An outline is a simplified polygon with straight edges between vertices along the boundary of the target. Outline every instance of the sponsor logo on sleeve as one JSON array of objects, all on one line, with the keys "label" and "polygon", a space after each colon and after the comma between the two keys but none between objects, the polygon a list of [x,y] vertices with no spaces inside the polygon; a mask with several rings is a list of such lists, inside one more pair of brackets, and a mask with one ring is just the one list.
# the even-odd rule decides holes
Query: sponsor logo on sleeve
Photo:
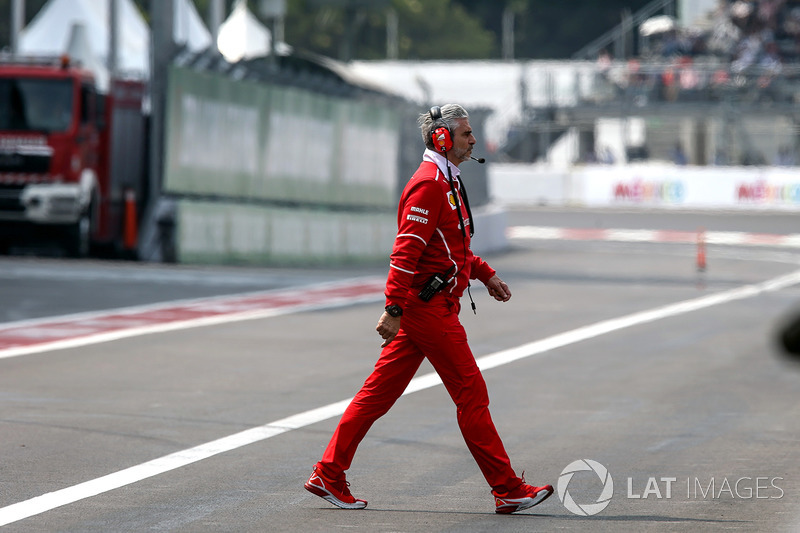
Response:
[{"label": "sponsor logo on sleeve", "polygon": [[419,216],[410,214],[408,214],[406,218],[408,220],[421,223],[423,224],[427,224],[428,223],[428,219],[424,217]]}]

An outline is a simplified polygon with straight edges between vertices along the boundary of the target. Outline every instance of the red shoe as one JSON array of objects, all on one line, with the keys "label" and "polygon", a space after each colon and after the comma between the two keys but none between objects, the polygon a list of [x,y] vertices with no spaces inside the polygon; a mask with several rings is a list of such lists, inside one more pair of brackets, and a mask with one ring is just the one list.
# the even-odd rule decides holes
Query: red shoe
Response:
[{"label": "red shoe", "polygon": [[339,479],[332,479],[324,475],[321,469],[315,465],[312,473],[308,480],[304,485],[305,489],[314,494],[319,496],[337,506],[344,509],[364,509],[367,505],[367,501],[355,498],[351,495],[348,482],[347,482],[343,473]]},{"label": "red shoe", "polygon": [[536,487],[531,485],[525,484],[523,475],[522,484],[515,489],[506,493],[502,494],[492,491],[495,497],[496,507],[496,513],[503,514],[508,514],[530,508],[540,503],[549,497],[553,492],[553,488],[550,484],[542,487]]}]

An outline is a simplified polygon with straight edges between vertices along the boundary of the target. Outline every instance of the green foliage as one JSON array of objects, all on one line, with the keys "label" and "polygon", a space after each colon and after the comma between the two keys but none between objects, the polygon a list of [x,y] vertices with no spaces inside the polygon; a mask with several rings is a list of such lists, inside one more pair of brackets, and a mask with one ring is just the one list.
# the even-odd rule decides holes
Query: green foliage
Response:
[{"label": "green foliage", "polygon": [[514,58],[531,59],[562,59],[569,58],[577,51],[620,23],[622,11],[626,9],[635,12],[651,2],[650,0],[495,0],[490,2],[485,0],[457,0],[460,4],[489,30],[502,39],[502,14],[506,7],[510,8],[515,15],[514,48]]},{"label": "green foliage", "polygon": [[454,0],[444,0],[424,2],[420,0],[394,0],[392,3],[398,14],[400,39],[399,54],[401,59],[486,59],[496,55],[498,48],[496,35],[481,25],[480,21],[466,11],[463,6]]},{"label": "green foliage", "polygon": [[[398,59],[488,59],[501,57],[501,49],[503,12],[508,8],[515,14],[514,58],[555,59],[568,58],[579,49],[618,24],[623,9],[637,10],[647,4],[648,0],[389,0],[398,20]],[[326,5],[326,0],[287,0],[287,16],[285,20],[285,39],[292,47],[336,58],[371,59],[385,59],[387,54],[387,9],[384,2],[375,2],[373,8],[346,10],[347,0],[337,0]],[[7,46],[10,41],[10,0],[0,0],[0,46]],[[26,22],[30,21],[48,0],[26,0]],[[193,0],[201,17],[207,19],[211,0]],[[158,0],[134,0],[149,23],[149,6]],[[248,0],[248,7],[259,17],[259,0]],[[236,0],[225,0],[225,12],[229,13]],[[360,6],[371,3],[358,0]]]},{"label": "green foliage", "polygon": [[[496,51],[495,36],[481,25],[475,18],[468,15],[462,6],[452,0],[441,0],[434,2],[424,2],[420,0],[392,0],[391,7],[397,14],[399,25],[399,59],[443,59],[488,58]],[[349,20],[342,8],[322,5],[315,1],[303,0],[287,0],[286,39],[292,46],[331,57],[342,57],[344,47],[349,40],[351,46],[350,57],[358,59],[381,59],[386,57],[386,29],[387,13],[386,9],[357,11]]]}]

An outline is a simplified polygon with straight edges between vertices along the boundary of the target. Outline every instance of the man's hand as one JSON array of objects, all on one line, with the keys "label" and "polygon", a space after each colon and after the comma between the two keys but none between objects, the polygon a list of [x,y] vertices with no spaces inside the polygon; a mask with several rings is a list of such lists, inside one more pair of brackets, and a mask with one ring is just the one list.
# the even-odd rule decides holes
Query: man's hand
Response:
[{"label": "man's hand", "polygon": [[495,275],[487,281],[486,286],[490,295],[497,301],[506,302],[511,298],[511,292],[507,284],[500,279],[497,275]]},{"label": "man's hand", "polygon": [[386,347],[395,338],[399,331],[402,317],[401,316],[395,317],[391,316],[389,313],[384,311],[377,324],[376,330],[384,341],[381,345],[381,348]]}]

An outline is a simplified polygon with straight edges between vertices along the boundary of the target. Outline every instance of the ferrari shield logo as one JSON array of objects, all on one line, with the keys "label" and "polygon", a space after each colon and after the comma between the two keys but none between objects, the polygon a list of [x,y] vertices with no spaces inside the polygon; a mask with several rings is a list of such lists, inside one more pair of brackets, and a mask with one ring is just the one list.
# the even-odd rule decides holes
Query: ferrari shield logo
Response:
[{"label": "ferrari shield logo", "polygon": [[456,200],[454,196],[453,195],[452,191],[451,191],[447,193],[448,202],[452,210],[456,210]]}]

